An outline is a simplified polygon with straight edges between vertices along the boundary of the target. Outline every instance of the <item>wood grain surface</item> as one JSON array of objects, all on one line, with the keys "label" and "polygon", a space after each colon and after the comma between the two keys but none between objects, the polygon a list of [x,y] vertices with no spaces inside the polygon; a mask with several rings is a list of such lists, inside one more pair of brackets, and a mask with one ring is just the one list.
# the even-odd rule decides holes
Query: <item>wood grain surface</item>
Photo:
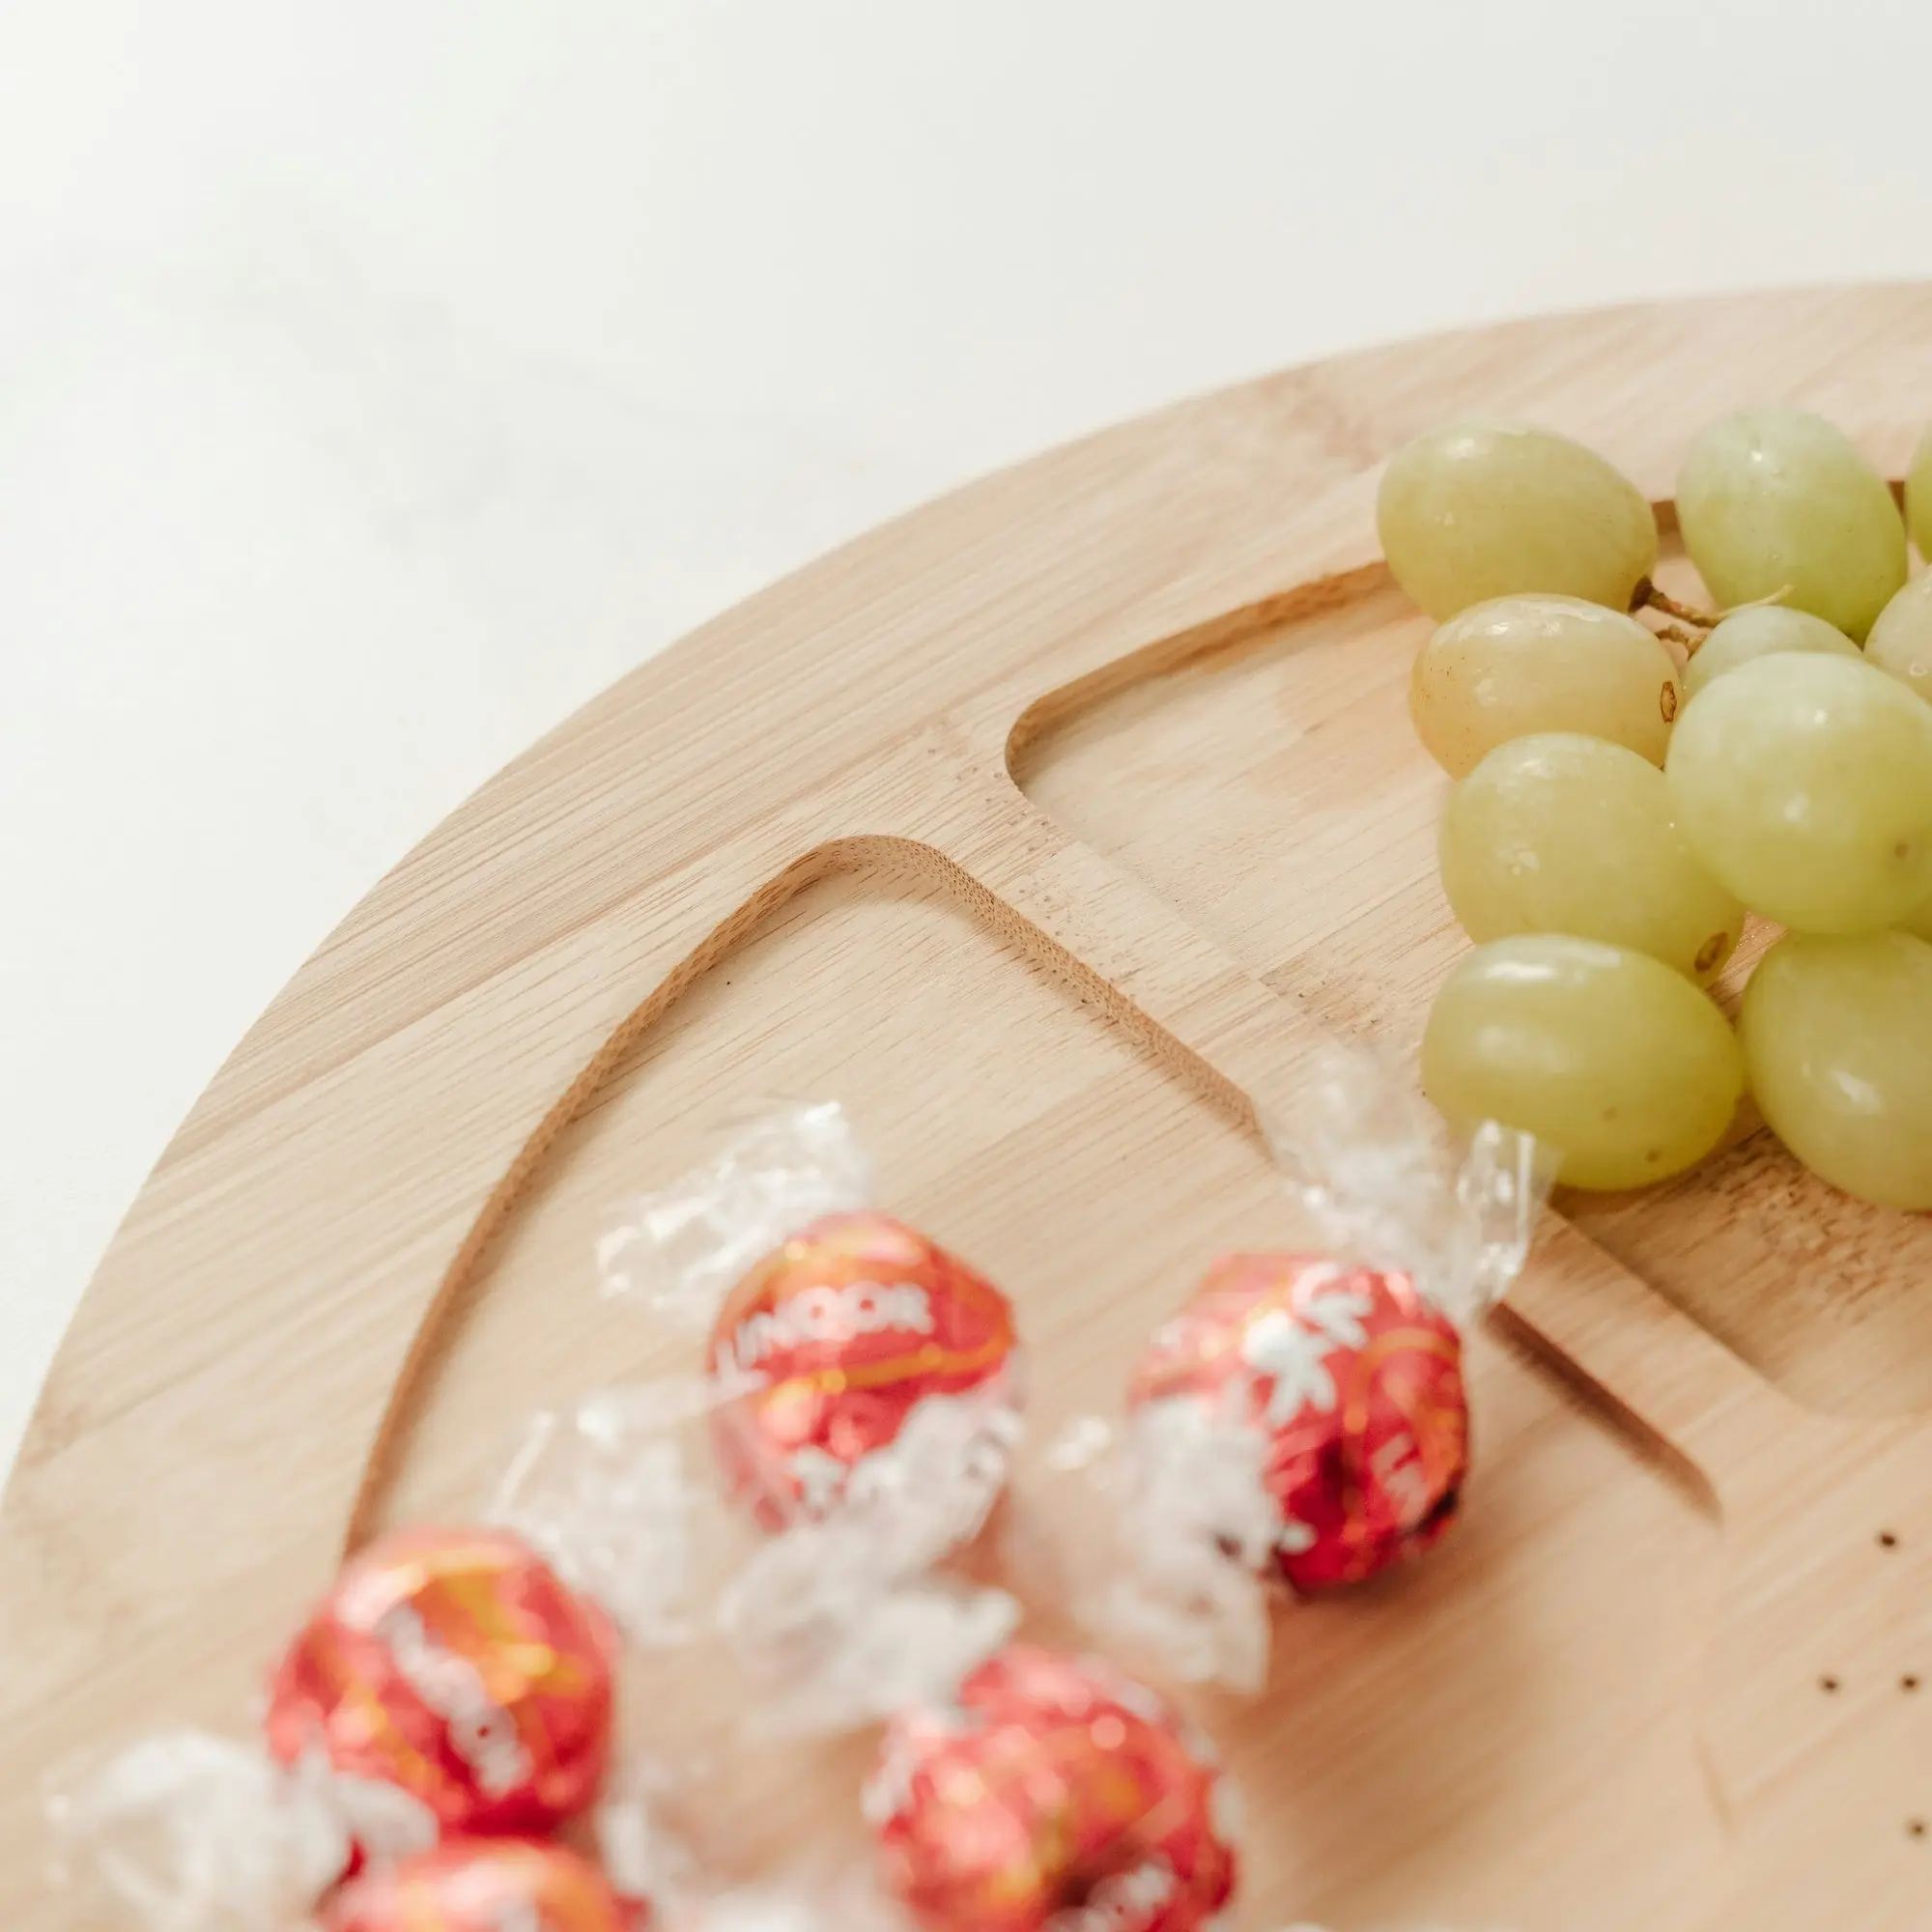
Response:
[{"label": "wood grain surface", "polygon": [[[1881,288],[1745,298],[1533,322],[1383,350],[1267,379],[1058,451],[891,525],[736,610],[631,675],[486,786],[373,892],[253,1029],[185,1123],[122,1227],[58,1359],[0,1518],[0,1924],[34,1908],[44,1767],[174,1717],[243,1730],[264,1665],[352,1539],[384,1522],[467,1511],[521,1410],[669,1362],[662,1337],[595,1293],[591,1248],[610,1203],[686,1165],[706,1121],[759,1093],[840,1096],[880,1153],[885,1199],[1010,1288],[1037,1372],[1039,1426],[1111,1404],[1133,1350],[1217,1249],[1295,1232],[1255,1133],[1254,1102],[1292,1096],[1298,1056],[1323,1027],[1406,1046],[1458,947],[1432,865],[1441,781],[1406,728],[1402,685],[1422,627],[1378,564],[1371,506],[1379,463],[1410,434],[1457,414],[1525,416],[1589,440],[1662,503],[1688,437],[1729,406],[1788,401],[1824,410],[1893,475],[1932,410],[1932,290]],[[1925,1220],[1866,1210],[1813,1184],[1749,1123],[1694,1178],[1639,1199],[1563,1200],[1516,1295],[1475,1350],[1480,1467],[1463,1526],[1434,1561],[1357,1597],[1284,1615],[1269,1692],[1249,1708],[1210,1703],[1255,1813],[1242,1926],[1441,1924],[1545,1932],[1932,1924],[1932,1239]],[[852,1837],[853,1748],[748,1765],[705,1832],[745,1867]],[[632,1722],[673,1722],[643,1671]]]}]

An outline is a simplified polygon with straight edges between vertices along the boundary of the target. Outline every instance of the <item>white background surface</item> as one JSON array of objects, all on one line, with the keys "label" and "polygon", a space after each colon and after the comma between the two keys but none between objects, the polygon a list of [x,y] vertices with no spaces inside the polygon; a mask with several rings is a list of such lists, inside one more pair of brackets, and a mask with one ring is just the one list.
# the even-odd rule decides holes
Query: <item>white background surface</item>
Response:
[{"label": "white background surface", "polygon": [[245,1025],[375,877],[499,763],[649,650],[833,541],[975,471],[1186,391],[1371,340],[1531,309],[1779,281],[1932,273],[1931,12],[1914,0],[0,0],[0,1468],[92,1264],[166,1137]]}]

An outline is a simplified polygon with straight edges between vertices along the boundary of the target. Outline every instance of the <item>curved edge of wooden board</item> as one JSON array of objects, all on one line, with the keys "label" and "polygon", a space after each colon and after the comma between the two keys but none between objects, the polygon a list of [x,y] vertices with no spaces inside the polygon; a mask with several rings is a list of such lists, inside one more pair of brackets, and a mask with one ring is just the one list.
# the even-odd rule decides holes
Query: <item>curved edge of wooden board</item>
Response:
[{"label": "curved edge of wooden board", "polygon": [[[1888,371],[1926,360],[1932,294],[1904,289],[1808,292],[1552,319],[1368,353],[1205,399],[1044,457],[892,525],[731,612],[619,683],[483,788],[387,877],[304,967],[214,1079],[130,1209],[62,1350],[0,1513],[0,1651],[28,1660],[0,1694],[27,1746],[64,1701],[74,1725],[107,1721],[112,1690],[192,1626],[197,1603],[245,1588],[274,1606],[300,1602],[326,1576],[439,1288],[458,1279],[609,1054],[838,840],[884,838],[929,845],[1009,917],[1210,1070],[1232,1103],[1283,1072],[1285,1009],[1159,905],[1030,810],[1007,773],[1015,722],[1140,653],[1196,650],[1220,627],[1374,568],[1372,469],[1407,434],[1476,406],[1538,417],[1594,440],[1658,497],[1677,417],[1772,394],[1824,405],[1894,467],[1904,430],[1885,415]],[[1649,1370],[1642,1348],[1605,1363],[1604,1383],[1680,1447],[1709,1405]],[[1598,1345],[1544,1308],[1523,1313],[1565,1352]],[[255,1417],[272,1390],[283,1435],[265,1445]]]}]

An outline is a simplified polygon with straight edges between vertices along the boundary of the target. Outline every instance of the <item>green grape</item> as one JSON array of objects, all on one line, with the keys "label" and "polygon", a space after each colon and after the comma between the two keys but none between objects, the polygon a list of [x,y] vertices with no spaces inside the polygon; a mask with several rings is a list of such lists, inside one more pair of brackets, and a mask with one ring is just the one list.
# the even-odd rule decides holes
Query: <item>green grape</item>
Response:
[{"label": "green grape", "polygon": [[1917,446],[1907,474],[1905,490],[1906,519],[1913,538],[1922,557],[1932,563],[1932,429],[1927,429]]},{"label": "green grape", "polygon": [[1903,525],[1888,486],[1844,434],[1818,416],[1791,410],[1760,409],[1730,415],[1699,436],[1689,450],[1677,485],[1677,511],[1685,545],[1719,603],[1731,606],[1786,591],[1789,605],[1822,616],[1859,642],[1907,576],[1907,549]]},{"label": "green grape", "polygon": [[1900,923],[1899,928],[1928,941],[1932,941],[1932,900],[1928,900],[1904,918]]},{"label": "green grape", "polygon": [[1831,653],[1853,658],[1860,656],[1859,646],[1832,624],[1809,612],[1778,606],[1767,606],[1740,611],[1718,624],[1691,657],[1684,676],[1687,696],[1693,696],[1715,678],[1759,657],[1780,652]]},{"label": "green grape", "polygon": [[1635,950],[1703,982],[1727,959],[1742,931],[1745,908],[1708,874],[1674,821],[1668,785],[1658,768],[1623,746],[1579,734],[1552,733],[1520,738],[1493,750],[1451,793],[1439,833],[1440,872],[1449,902],[1471,938],[1481,943],[1525,932],[1565,933]]},{"label": "green grape", "polygon": [[1759,658],[1714,681],[1686,711],[1671,743],[1665,770],[1679,821],[1707,868],[1748,906],[1801,931],[1854,932],[1892,925],[1932,895],[1932,708],[1873,667],[1833,656],[1784,653]]},{"label": "green grape", "polygon": [[1539,593],[1496,599],[1462,612],[1442,625],[1419,654],[1413,668],[1409,699],[1412,720],[1427,751],[1454,777],[1464,777],[1496,745],[1539,731],[1571,731],[1612,740],[1662,766],[1682,696],[1677,664],[1660,639],[1633,617],[1578,599]]},{"label": "green grape", "polygon": [[1847,936],[1787,935],[1764,957],[1747,989],[1739,1027],[1752,1093],[1778,1139],[1811,1170],[1843,1191],[1879,1205],[1918,1211],[1932,1209],[1932,943],[1896,932]]},{"label": "green grape", "polygon": [[1431,1100],[1452,1120],[1492,1119],[1536,1136],[1561,1154],[1560,1181],[1587,1189],[1615,1190],[1653,1182],[1690,1166],[1722,1139],[1744,1091],[1741,1054],[1729,1025],[1712,1002],[1686,979],[1643,953],[1567,935],[1511,937],[1480,948],[1463,960],[1439,992],[1427,1024],[1422,1051],[1423,1082]]},{"label": "green grape", "polygon": [[1913,579],[1891,599],[1874,624],[1865,645],[1867,659],[1932,704],[1932,570]]},{"label": "green grape", "polygon": [[1551,432],[1517,425],[1472,422],[1442,427],[1410,442],[1391,460],[1378,490],[1378,526],[1390,569],[1403,588],[1431,615],[1441,620],[1478,602],[1518,592],[1557,592],[1626,611],[1657,561],[1655,518],[1647,501],[1624,476],[1595,453]]}]

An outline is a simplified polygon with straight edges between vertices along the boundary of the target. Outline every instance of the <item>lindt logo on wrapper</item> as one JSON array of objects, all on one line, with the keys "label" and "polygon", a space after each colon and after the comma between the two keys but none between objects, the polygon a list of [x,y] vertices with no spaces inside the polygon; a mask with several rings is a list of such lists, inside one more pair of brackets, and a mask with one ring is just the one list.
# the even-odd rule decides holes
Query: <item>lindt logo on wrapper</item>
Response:
[{"label": "lindt logo on wrapper", "polygon": [[[511,1715],[491,1696],[475,1665],[436,1641],[413,1607],[401,1603],[385,1610],[375,1626],[374,1634],[387,1646],[403,1678],[429,1708],[446,1723],[451,1741],[486,1795],[501,1798],[531,1775],[531,1762]],[[506,1932],[522,1932],[513,1925]]]},{"label": "lindt logo on wrapper", "polygon": [[771,1309],[756,1312],[742,1321],[724,1345],[720,1365],[745,1373],[755,1369],[768,1358],[810,1344],[839,1344],[891,1329],[930,1336],[935,1325],[928,1291],[913,1283],[883,1284],[867,1282],[841,1287],[823,1285],[807,1288]]},{"label": "lindt logo on wrapper", "polygon": [[[855,1466],[892,1447],[923,1417],[957,1451],[956,1437],[976,1433],[944,1424],[945,1399],[978,1397],[974,1408],[1018,1406],[1012,1308],[998,1289],[914,1230],[882,1214],[856,1211],[823,1218],[770,1253],[740,1281],[715,1318],[705,1353],[716,1395],[710,1429],[727,1490],[774,1532],[824,1512],[845,1492]],[[923,1481],[948,1487],[930,1520],[979,1520],[984,1512],[959,1508],[960,1455],[929,1456]],[[896,1460],[868,1470],[896,1495],[910,1463]]]},{"label": "lindt logo on wrapper", "polygon": [[1179,1890],[1173,1869],[1162,1860],[1153,1860],[1106,1879],[1096,1886],[1084,1905],[1058,1913],[1049,1920],[1044,1932],[1142,1932],[1153,1925]]}]

